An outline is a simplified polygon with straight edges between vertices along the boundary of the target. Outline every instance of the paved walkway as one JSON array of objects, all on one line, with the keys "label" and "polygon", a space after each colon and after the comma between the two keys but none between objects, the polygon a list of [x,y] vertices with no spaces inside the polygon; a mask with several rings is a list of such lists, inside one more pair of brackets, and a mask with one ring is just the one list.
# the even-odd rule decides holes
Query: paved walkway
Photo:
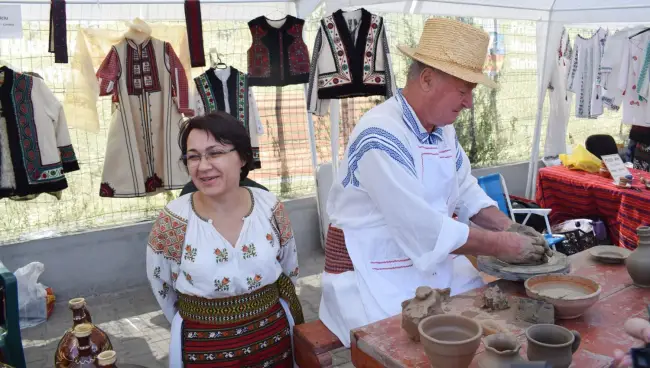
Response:
[{"label": "paved walkway", "polygon": [[[85,298],[94,322],[108,334],[118,355],[118,362],[137,364],[151,368],[168,367],[168,348],[170,336],[169,324],[163,315],[150,289],[148,286],[115,294],[105,294]],[[59,301],[52,316],[47,322],[33,328],[23,330],[22,334],[28,368],[53,367],[56,347],[65,330],[72,325],[71,313],[67,307],[67,301]],[[310,321],[317,318],[321,293],[320,282],[320,272],[323,266],[323,255],[319,254],[301,264],[302,275],[298,283],[298,292],[303,308],[306,320]],[[334,366],[351,368],[349,349],[341,349],[335,356]]]}]

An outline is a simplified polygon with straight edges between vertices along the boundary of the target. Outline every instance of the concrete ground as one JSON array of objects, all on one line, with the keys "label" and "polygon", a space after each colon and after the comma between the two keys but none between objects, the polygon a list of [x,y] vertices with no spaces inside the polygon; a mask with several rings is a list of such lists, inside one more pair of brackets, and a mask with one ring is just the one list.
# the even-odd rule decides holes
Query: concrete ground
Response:
[{"label": "concrete ground", "polygon": [[[168,348],[170,336],[170,325],[162,313],[148,285],[142,287],[112,294],[106,294],[86,297],[87,305],[94,322],[109,335],[114,348],[118,355],[118,362],[136,364],[151,368],[168,367]],[[23,341],[28,368],[49,367],[54,366],[54,356],[57,345],[66,329],[72,326],[71,313],[67,307],[67,301],[63,300],[58,302],[52,315],[48,321],[36,327],[22,330]],[[317,319],[321,293],[320,282],[320,275],[325,257],[318,253],[314,258],[301,263],[301,274],[297,289],[303,308],[306,321]],[[349,349],[342,349],[335,354],[334,366],[351,368]]]}]

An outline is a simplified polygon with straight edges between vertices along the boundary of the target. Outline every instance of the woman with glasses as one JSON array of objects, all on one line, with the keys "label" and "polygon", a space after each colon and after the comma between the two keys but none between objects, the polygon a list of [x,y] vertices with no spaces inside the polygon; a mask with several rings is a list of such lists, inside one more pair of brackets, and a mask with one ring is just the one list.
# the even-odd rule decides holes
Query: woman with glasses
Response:
[{"label": "woman with glasses", "polygon": [[149,236],[147,251],[147,275],[163,312],[172,325],[169,358],[169,367],[293,367],[291,336],[292,326],[303,322],[302,310],[294,286],[299,272],[295,242],[289,220],[282,203],[271,193],[258,188],[240,187],[239,182],[246,178],[253,165],[253,154],[248,133],[243,125],[227,113],[217,112],[188,120],[181,128],[179,139],[183,163],[198,191],[184,195],[170,202],[160,213]]}]

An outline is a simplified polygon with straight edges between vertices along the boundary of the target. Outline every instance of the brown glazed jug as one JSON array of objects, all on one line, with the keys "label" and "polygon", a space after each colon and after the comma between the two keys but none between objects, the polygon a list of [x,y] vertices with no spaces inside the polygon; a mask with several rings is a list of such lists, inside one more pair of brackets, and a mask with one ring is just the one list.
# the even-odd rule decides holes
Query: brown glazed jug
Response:
[{"label": "brown glazed jug", "polygon": [[630,254],[626,260],[626,264],[627,270],[635,285],[641,287],[647,288],[650,287],[650,226],[642,226],[637,228],[638,240],[637,248]]},{"label": "brown glazed jug", "polygon": [[74,330],[77,326],[84,325],[90,326],[91,330],[88,339],[91,353],[94,359],[101,352],[113,349],[112,345],[108,336],[104,331],[91,323],[91,317],[86,307],[85,299],[81,298],[75,298],[70,300],[68,305],[72,312],[73,326],[67,330],[59,342],[55,355],[55,368],[65,368],[72,367],[79,355],[79,343],[78,338],[74,335]]},{"label": "brown glazed jug", "polygon": [[90,324],[80,324],[74,327],[73,332],[78,344],[76,350],[76,356],[73,362],[68,366],[71,368],[95,368],[95,361],[96,359],[92,352],[90,338],[93,326]]}]

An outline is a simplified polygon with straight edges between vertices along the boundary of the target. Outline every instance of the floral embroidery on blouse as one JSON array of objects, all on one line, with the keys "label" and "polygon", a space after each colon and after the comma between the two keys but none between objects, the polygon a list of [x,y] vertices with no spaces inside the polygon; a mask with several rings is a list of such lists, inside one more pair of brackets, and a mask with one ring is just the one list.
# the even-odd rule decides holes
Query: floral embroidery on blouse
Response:
[{"label": "floral embroidery on blouse", "polygon": [[172,281],[176,282],[174,281],[176,281],[178,277],[178,273],[174,272],[172,272],[171,275]]},{"label": "floral embroidery on blouse", "polygon": [[255,246],[253,243],[246,245],[242,246],[243,258],[246,259],[258,256],[257,255],[256,251]]},{"label": "floral embroidery on blouse", "polygon": [[274,244],[273,240],[273,236],[269,233],[267,233],[266,238],[269,242],[272,247],[273,247]]},{"label": "floral embroidery on blouse", "polygon": [[218,248],[214,250],[215,258],[216,256],[216,261],[217,263],[224,262],[228,262],[228,253],[227,248],[218,249]]},{"label": "floral embroidery on blouse", "polygon": [[162,298],[166,298],[169,292],[170,288],[168,284],[163,282],[162,289],[158,291]]},{"label": "floral embroidery on blouse", "polygon": [[289,277],[297,277],[299,274],[299,267],[296,267],[294,270],[289,273]]},{"label": "floral embroidery on blouse", "polygon": [[248,290],[252,290],[260,287],[261,285],[262,276],[258,274],[257,274],[253,277],[247,277],[248,289]]},{"label": "floral embroidery on blouse", "polygon": [[185,248],[185,252],[184,259],[189,261],[194,262],[197,254],[197,250],[196,248],[192,248],[192,246],[188,244]]},{"label": "floral embroidery on blouse", "polygon": [[159,267],[155,267],[154,270],[153,275],[154,277],[159,279],[160,277],[161,268],[158,266]]},{"label": "floral embroidery on blouse", "polygon": [[215,287],[215,291],[228,291],[229,289],[230,278],[225,277],[221,280],[215,280],[214,283]]},{"label": "floral embroidery on blouse", "polygon": [[187,281],[192,285],[193,285],[193,280],[190,274],[185,271],[183,271],[183,273]]}]

